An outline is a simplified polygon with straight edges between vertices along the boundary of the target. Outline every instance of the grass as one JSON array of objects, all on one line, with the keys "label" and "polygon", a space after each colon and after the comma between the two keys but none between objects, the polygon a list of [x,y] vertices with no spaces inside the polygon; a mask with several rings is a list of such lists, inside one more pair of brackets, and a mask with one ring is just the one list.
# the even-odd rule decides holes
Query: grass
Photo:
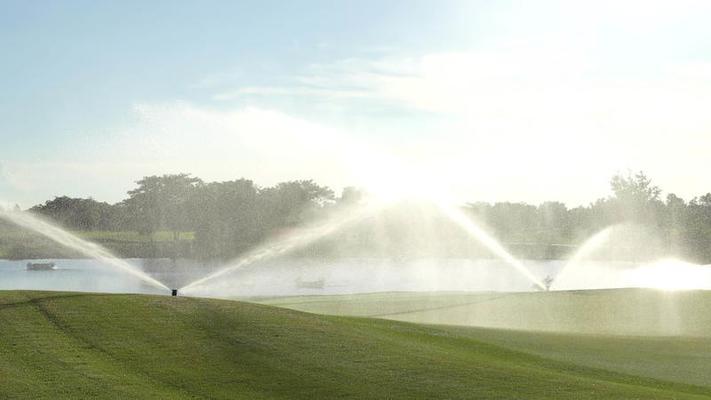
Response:
[{"label": "grass", "polygon": [[[146,235],[131,231],[73,231],[72,233],[84,239],[94,241],[103,242],[108,241],[131,242],[169,242],[174,240],[174,233],[171,231],[159,231]],[[194,240],[194,232],[178,232],[178,240],[183,241],[189,241]]]},{"label": "grass", "polygon": [[0,399],[148,398],[302,399],[327,398],[394,399],[473,398],[498,399],[600,399],[698,399],[711,397],[709,388],[638,377],[590,368],[511,350],[476,339],[470,331],[459,328],[435,327],[386,320],[309,314],[276,307],[239,302],[172,297],[36,292],[0,292]]},{"label": "grass", "polygon": [[475,328],[464,328],[462,333],[480,341],[561,361],[635,375],[711,387],[711,339],[707,338],[676,336],[672,337],[655,337],[567,334]]},{"label": "grass", "polygon": [[711,387],[711,292],[700,291],[684,292],[666,292],[636,289],[593,291],[501,294],[497,293],[386,293],[340,296],[305,296],[286,298],[260,299],[265,303],[305,311],[327,314],[370,316],[422,323],[455,325],[471,327],[442,327],[487,343],[571,363],[637,375]]},{"label": "grass", "polygon": [[[88,241],[100,244],[119,256],[134,258],[156,258],[176,255],[176,250],[183,248],[189,248],[191,243],[195,238],[194,232],[179,232],[175,242],[173,231],[160,231],[147,235],[132,231],[72,231],[73,234]],[[0,259],[75,258],[80,258],[84,255],[68,249],[37,233],[9,225],[0,225]],[[174,248],[177,244],[178,248]]]},{"label": "grass", "polygon": [[509,293],[454,292],[396,293],[381,293],[338,296],[298,296],[256,300],[263,303],[299,310],[324,314],[360,316],[385,318],[419,323],[473,326],[494,328],[557,332],[646,336],[652,335],[675,336],[711,337],[711,291],[692,291],[670,292],[646,289],[609,289],[583,291]]}]

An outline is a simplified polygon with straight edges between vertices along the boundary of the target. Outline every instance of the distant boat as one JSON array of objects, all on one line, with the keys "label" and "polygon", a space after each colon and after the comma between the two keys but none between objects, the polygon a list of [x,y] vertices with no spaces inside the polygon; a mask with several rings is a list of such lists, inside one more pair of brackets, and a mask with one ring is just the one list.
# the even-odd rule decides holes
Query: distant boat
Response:
[{"label": "distant boat", "polygon": [[322,279],[311,281],[306,281],[302,280],[299,278],[296,282],[296,286],[299,288],[319,289],[323,289],[324,287],[324,279]]},{"label": "distant boat", "polygon": [[51,262],[47,263],[36,263],[28,262],[26,266],[28,271],[45,271],[54,270],[55,268],[55,264]]}]

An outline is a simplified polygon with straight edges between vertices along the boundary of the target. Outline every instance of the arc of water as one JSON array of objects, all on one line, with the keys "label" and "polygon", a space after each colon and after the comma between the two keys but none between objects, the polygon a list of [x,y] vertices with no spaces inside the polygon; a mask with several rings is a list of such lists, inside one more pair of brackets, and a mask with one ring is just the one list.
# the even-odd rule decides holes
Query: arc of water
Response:
[{"label": "arc of water", "polygon": [[188,293],[202,287],[207,283],[226,274],[260,261],[269,259],[306,246],[345,227],[350,224],[363,219],[372,214],[378,209],[382,208],[382,204],[369,203],[360,206],[356,209],[349,208],[338,213],[327,220],[317,225],[304,228],[293,234],[270,241],[232,262],[228,266],[189,284],[179,290],[183,293]]},{"label": "arc of water", "polygon": [[9,212],[0,212],[0,217],[19,226],[33,231],[46,237],[59,244],[77,251],[89,257],[100,260],[113,267],[129,274],[157,288],[169,290],[167,286],[134,266],[118,258],[98,244],[86,241],[27,212],[19,212],[11,211]]},{"label": "arc of water", "polygon": [[570,273],[580,262],[582,260],[587,257],[593,252],[603,245],[609,240],[611,233],[618,225],[611,225],[599,231],[586,240],[583,244],[574,254],[564,266],[562,270],[557,275],[551,286],[551,290],[562,290],[561,286],[561,282],[564,283],[566,278]]},{"label": "arc of water", "polygon": [[545,285],[527,268],[518,260],[514,257],[497,241],[478,226],[458,207],[444,202],[437,202],[438,206],[447,217],[476,239],[496,255],[532,282],[536,286],[542,290],[546,290]]}]

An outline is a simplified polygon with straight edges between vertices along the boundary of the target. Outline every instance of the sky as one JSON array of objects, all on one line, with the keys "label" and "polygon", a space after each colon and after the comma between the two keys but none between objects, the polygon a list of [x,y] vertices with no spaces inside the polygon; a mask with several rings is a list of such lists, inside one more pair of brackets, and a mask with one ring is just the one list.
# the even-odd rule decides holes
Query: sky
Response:
[{"label": "sky", "polygon": [[458,201],[562,201],[573,207],[609,195],[609,181],[613,174],[643,170],[660,188],[688,199],[711,191],[711,175],[708,171],[711,134],[711,24],[707,23],[711,2],[701,1],[310,1],[1,1],[0,9],[0,201],[28,207],[63,194],[117,203],[143,176],[187,172],[209,181],[248,178],[263,186],[294,179],[311,179],[340,191],[341,187],[406,188],[416,186],[444,192]]}]

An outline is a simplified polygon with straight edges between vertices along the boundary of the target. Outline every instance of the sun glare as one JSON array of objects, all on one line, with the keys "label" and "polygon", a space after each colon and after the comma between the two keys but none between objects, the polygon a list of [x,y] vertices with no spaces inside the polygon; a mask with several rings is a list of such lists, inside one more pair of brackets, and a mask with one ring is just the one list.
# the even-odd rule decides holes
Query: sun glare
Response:
[{"label": "sun glare", "polygon": [[709,267],[690,263],[674,259],[665,259],[650,264],[644,265],[629,272],[626,278],[630,286],[635,287],[651,288],[671,291],[688,290],[698,290],[711,289],[711,271]]}]

